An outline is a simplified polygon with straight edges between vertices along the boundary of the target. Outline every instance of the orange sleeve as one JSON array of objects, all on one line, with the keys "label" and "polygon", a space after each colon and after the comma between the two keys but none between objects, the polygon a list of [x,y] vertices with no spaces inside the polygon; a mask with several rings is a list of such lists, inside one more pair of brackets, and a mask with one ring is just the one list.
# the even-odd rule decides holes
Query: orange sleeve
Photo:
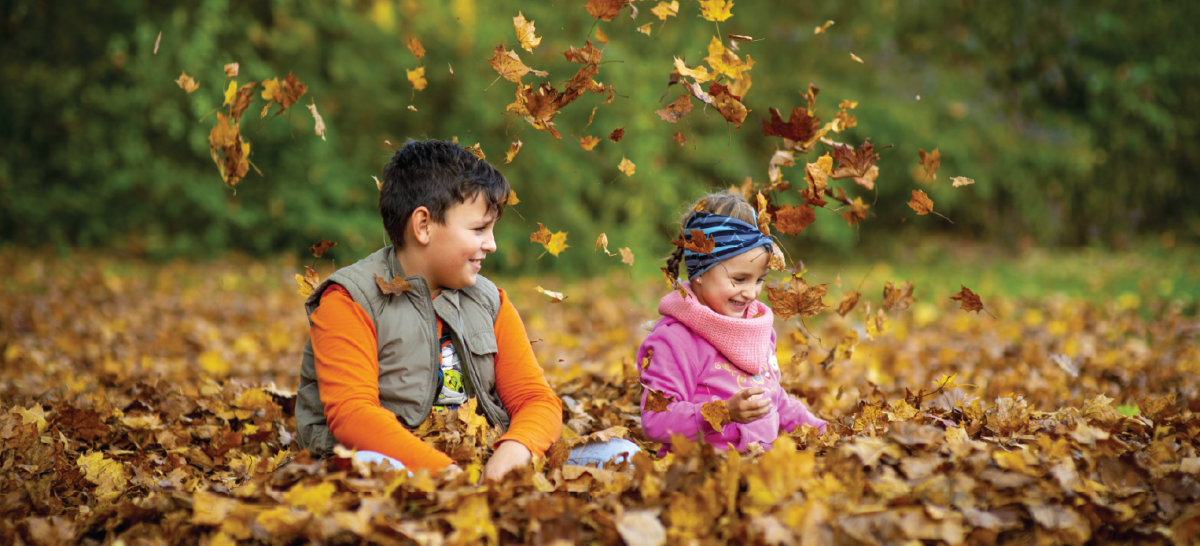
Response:
[{"label": "orange sleeve", "polygon": [[344,446],[362,451],[375,451],[399,460],[410,469],[427,468],[437,470],[454,463],[449,457],[416,437],[399,422],[394,414],[381,406],[379,398],[379,367],[376,329],[370,318],[343,287],[331,284],[324,292],[318,308],[311,313],[311,334],[319,392],[329,427],[334,437]]},{"label": "orange sleeve", "polygon": [[495,358],[495,373],[498,392],[511,419],[509,430],[497,440],[496,444],[508,440],[517,441],[526,447],[536,456],[543,456],[552,444],[559,439],[562,431],[562,413],[561,401],[549,386],[534,354],[523,323],[517,311],[508,298],[504,290],[499,289],[501,307],[495,323],[495,335],[499,349]]}]

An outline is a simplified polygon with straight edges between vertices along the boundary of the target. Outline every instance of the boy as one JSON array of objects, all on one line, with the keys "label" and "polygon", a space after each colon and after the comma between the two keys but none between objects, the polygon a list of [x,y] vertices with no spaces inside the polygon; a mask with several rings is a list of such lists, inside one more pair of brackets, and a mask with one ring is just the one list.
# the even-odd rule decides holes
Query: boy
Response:
[{"label": "boy", "polygon": [[[527,464],[534,455],[543,456],[562,430],[561,402],[548,385],[532,351],[523,323],[504,291],[478,273],[486,256],[496,250],[493,228],[511,191],[508,182],[496,169],[455,143],[431,140],[406,142],[385,168],[380,197],[380,215],[393,244],[329,276],[306,301],[311,336],[304,353],[296,411],[299,444],[321,457],[337,443],[381,456],[366,455],[365,460],[388,460],[411,469],[459,470],[448,457],[410,433],[428,417],[433,406],[456,406],[475,396],[489,423],[506,428],[484,470],[484,478],[500,480],[511,469]],[[401,295],[383,295],[375,277],[390,281],[400,274],[412,287]]]}]

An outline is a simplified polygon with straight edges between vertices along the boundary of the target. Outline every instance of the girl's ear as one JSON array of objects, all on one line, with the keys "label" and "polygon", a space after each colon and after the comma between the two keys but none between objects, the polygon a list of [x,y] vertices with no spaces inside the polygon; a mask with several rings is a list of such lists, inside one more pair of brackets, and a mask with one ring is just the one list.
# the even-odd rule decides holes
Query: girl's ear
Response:
[{"label": "girl's ear", "polygon": [[410,217],[409,226],[412,231],[414,240],[421,245],[428,245],[431,239],[430,232],[431,215],[428,207],[421,206],[414,210]]},{"label": "girl's ear", "polygon": [[692,280],[693,283],[698,285],[702,284],[702,277],[697,277],[696,279]]}]

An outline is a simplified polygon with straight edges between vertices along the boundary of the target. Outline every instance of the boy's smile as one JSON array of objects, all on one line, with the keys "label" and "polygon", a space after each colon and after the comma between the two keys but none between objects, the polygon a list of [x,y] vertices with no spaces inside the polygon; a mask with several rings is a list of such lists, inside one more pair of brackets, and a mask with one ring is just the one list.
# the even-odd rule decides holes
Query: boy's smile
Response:
[{"label": "boy's smile", "polygon": [[[421,274],[429,285],[431,298],[436,298],[443,289],[460,289],[474,285],[484,259],[497,249],[493,230],[497,215],[490,212],[487,200],[480,193],[465,202],[456,204],[447,209],[444,225],[430,219],[423,224],[428,242],[420,241],[423,237],[419,235],[399,252],[398,256],[406,275]],[[408,253],[410,249],[419,253]]]}]

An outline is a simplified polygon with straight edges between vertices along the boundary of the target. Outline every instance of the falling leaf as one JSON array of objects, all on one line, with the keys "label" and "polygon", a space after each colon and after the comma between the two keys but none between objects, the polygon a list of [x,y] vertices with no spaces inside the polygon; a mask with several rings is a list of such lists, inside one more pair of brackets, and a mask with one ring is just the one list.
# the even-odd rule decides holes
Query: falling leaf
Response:
[{"label": "falling leaf", "polygon": [[539,292],[551,298],[551,303],[561,303],[568,296],[564,296],[561,292],[556,292],[543,289],[540,285],[535,288]]},{"label": "falling leaf", "polygon": [[479,142],[474,145],[469,147],[463,147],[467,150],[473,153],[478,159],[482,161],[486,159],[486,157]]},{"label": "falling leaf", "polygon": [[975,181],[972,179],[964,177],[952,177],[951,179],[953,187],[959,187],[974,184]]},{"label": "falling leaf", "polygon": [[515,190],[510,189],[509,194],[505,201],[505,206],[513,206],[519,204],[520,202],[515,191]]},{"label": "falling leaf", "polygon": [[227,78],[234,78],[238,77],[239,71],[239,63],[229,63],[224,66],[224,71]]},{"label": "falling leaf", "polygon": [[830,174],[835,179],[866,177],[874,166],[875,162],[879,159],[879,155],[874,152],[874,146],[868,138],[856,149],[844,144],[834,144],[831,157],[838,162],[838,168]]},{"label": "falling leaf", "polygon": [[856,307],[861,295],[858,291],[851,291],[843,294],[842,299],[837,308],[836,311],[840,316],[844,317],[852,311]]},{"label": "falling leaf", "polygon": [[[675,401],[675,397],[666,395],[664,391],[646,389],[647,394],[644,409],[648,412],[660,413],[670,411],[668,406]],[[647,368],[649,363],[647,361]]]},{"label": "falling leaf", "polygon": [[774,212],[775,220],[775,227],[782,233],[789,235],[797,235],[814,222],[816,221],[816,215],[814,209],[810,206],[806,204],[798,205],[783,205]]},{"label": "falling leaf", "polygon": [[830,26],[834,24],[834,21],[828,20],[821,26],[815,27],[814,34],[820,34],[825,32]]},{"label": "falling leaf", "polygon": [[733,6],[733,0],[700,0],[701,12],[701,17],[709,21],[720,22],[724,21],[732,16],[731,10]]},{"label": "falling leaf", "polygon": [[871,206],[864,204],[861,197],[856,197],[847,210],[840,215],[847,221],[848,225],[853,226],[866,219],[867,215],[867,211]]},{"label": "falling leaf", "polygon": [[386,295],[400,295],[412,289],[411,285],[400,275],[395,275],[391,281],[388,281],[376,274],[375,278],[377,285],[382,293]]},{"label": "falling leaf", "polygon": [[826,202],[824,198],[825,191],[828,186],[828,179],[832,172],[832,157],[827,153],[820,157],[816,162],[812,163],[806,164],[805,171],[806,181],[808,185],[806,189],[799,191],[807,203],[813,206],[824,206]]},{"label": "falling leaf", "polygon": [[854,109],[858,106],[858,101],[844,100],[839,104],[838,108],[845,109]]},{"label": "falling leaf", "polygon": [[852,356],[854,349],[859,342],[859,338],[857,330],[851,329],[845,332],[835,349],[836,359],[841,360],[849,360]]},{"label": "falling leaf", "polygon": [[308,248],[316,258],[322,258],[324,254],[338,243],[322,238],[322,240]]},{"label": "falling leaf", "polygon": [[664,21],[669,17],[678,15],[679,5],[678,0],[673,0],[669,5],[665,2],[661,2],[655,7],[651,9],[651,12],[662,20]]},{"label": "falling leaf", "polygon": [[449,73],[453,75],[454,73],[452,66],[449,62],[448,65]]},{"label": "falling leaf", "polygon": [[933,211],[934,204],[928,196],[921,190],[913,190],[911,199],[907,204],[919,215],[924,215]]},{"label": "falling leaf", "polygon": [[634,174],[636,165],[624,157],[618,166],[619,170],[628,176],[632,176]]},{"label": "falling leaf", "polygon": [[227,89],[224,94],[224,101],[222,105],[223,106],[233,105],[232,104],[237,91],[237,81],[231,81]]},{"label": "falling leaf", "polygon": [[407,109],[415,112],[419,111],[412,105],[408,105],[407,108]]},{"label": "falling leaf", "polygon": [[379,180],[376,176],[373,175],[372,177],[375,181],[377,185],[377,189],[382,192],[382,188],[383,182]]},{"label": "falling leaf", "polygon": [[652,31],[652,23],[647,23],[636,28],[637,31],[646,35],[651,35]]},{"label": "falling leaf", "polygon": [[674,57],[674,62],[675,72],[681,76],[693,78],[696,83],[702,83],[710,81],[714,78],[714,75],[709,73],[706,67],[700,66],[694,69],[687,67],[684,61],[678,57]]},{"label": "falling leaf", "polygon": [[626,5],[627,0],[587,0],[586,7],[587,12],[593,17],[605,21],[611,21],[619,15],[619,11]]},{"label": "falling leaf", "polygon": [[231,106],[230,115],[235,121],[239,121],[245,111],[255,99],[253,89],[257,86],[257,82],[252,82],[239,88],[232,99]]},{"label": "falling leaf", "polygon": [[557,232],[553,234],[539,222],[539,230],[530,236],[530,241],[542,244],[546,250],[556,257],[566,248],[570,246],[565,243],[567,233],[563,232]]},{"label": "falling leaf", "polygon": [[721,431],[726,424],[732,423],[732,421],[725,400],[718,400],[716,401],[704,403],[701,408],[701,414],[705,421],[709,423],[715,431]]},{"label": "falling leaf", "polygon": [[426,52],[426,51],[419,39],[411,36],[407,42],[407,46],[410,51],[418,60],[422,59]]},{"label": "falling leaf", "polygon": [[968,288],[960,284],[961,291],[949,298],[960,302],[960,310],[979,312],[985,308],[979,296]]},{"label": "falling leaf", "polygon": [[715,248],[715,240],[707,236],[702,230],[694,229],[690,229],[686,238],[682,231],[679,239],[672,241],[673,245],[683,248],[686,250],[702,254],[710,254]]},{"label": "falling leaf", "polygon": [[621,247],[619,251],[622,257],[622,263],[632,266],[634,262],[634,255],[630,248],[626,247]]},{"label": "falling leaf", "polygon": [[624,128],[618,128],[612,131],[608,137],[611,141],[615,143],[620,141],[623,137],[625,132]]},{"label": "falling leaf", "polygon": [[425,78],[425,67],[419,67],[414,70],[406,70],[407,78],[413,88],[417,91],[421,91],[427,87],[427,81]]},{"label": "falling leaf", "polygon": [[263,85],[262,98],[280,105],[281,109],[275,113],[278,115],[298,101],[299,97],[303,95],[307,90],[307,86],[301,83],[293,74],[289,73],[283,82],[279,82],[277,78],[262,81]]},{"label": "falling leaf", "polygon": [[674,102],[666,108],[655,111],[662,119],[671,123],[676,123],[682,117],[690,113],[693,107],[690,94],[684,93]]},{"label": "falling leaf", "polygon": [[526,51],[530,52],[541,43],[542,38],[535,36],[535,27],[533,21],[528,21],[524,18],[523,13],[519,12],[517,16],[513,18],[513,24],[519,43]]},{"label": "falling leaf", "polygon": [[787,287],[769,286],[767,288],[769,301],[775,314],[785,321],[798,314],[804,317],[811,317],[816,315],[822,310],[829,307],[822,302],[827,290],[827,284],[809,286],[801,277],[792,277]]},{"label": "falling leaf", "polygon": [[763,136],[778,136],[798,142],[806,142],[815,136],[820,125],[820,118],[810,115],[802,108],[797,107],[792,110],[789,120],[785,123],[782,119],[780,112],[774,108],[769,109],[771,120],[762,120]]},{"label": "falling leaf", "polygon": [[881,308],[885,311],[889,310],[898,305],[903,305],[898,309],[907,309],[916,300],[913,296],[914,284],[911,279],[902,284],[900,288],[896,288],[892,282],[886,282],[883,291],[883,302]]},{"label": "falling leaf", "polygon": [[[523,143],[519,140],[511,143],[509,148],[506,153],[506,159],[505,163],[507,164],[511,163],[523,145]],[[508,204],[516,204],[516,202],[514,201]]]},{"label": "falling leaf", "polygon": [[185,71],[176,81],[179,87],[184,90],[189,94],[198,89],[198,83],[192,78],[186,75]]},{"label": "falling leaf", "polygon": [[153,55],[156,55],[161,41],[162,36],[162,32],[161,30],[156,39],[153,50]]},{"label": "falling leaf", "polygon": [[680,146],[684,146],[686,143],[686,137],[680,132],[676,132],[672,137]]},{"label": "falling leaf", "polygon": [[544,76],[549,75],[545,72],[533,70],[527,66],[523,64],[519,57],[515,52],[506,50],[503,43],[494,49],[493,56],[489,61],[494,70],[505,79],[514,83],[519,83],[522,77],[532,71],[539,76]]},{"label": "falling leaf", "polygon": [[924,166],[926,176],[936,179],[937,171],[940,165],[940,155],[938,149],[936,149],[931,152],[927,153],[923,149],[919,149],[920,165]]},{"label": "falling leaf", "polygon": [[599,43],[604,44],[608,44],[609,40],[606,34],[602,29],[596,28],[596,38]]},{"label": "falling leaf", "polygon": [[732,123],[735,128],[739,128],[750,111],[741,102],[728,93],[723,93],[718,95],[713,95],[714,99],[713,104],[726,120]]},{"label": "falling leaf", "polygon": [[850,57],[855,61],[861,64],[864,64],[864,61],[859,57],[853,53],[850,53]]},{"label": "falling leaf", "polygon": [[314,130],[315,134],[321,136],[323,141],[325,141],[326,126],[321,116],[318,112],[314,101],[311,105],[307,105],[315,120]]},{"label": "falling leaf", "polygon": [[592,151],[597,144],[601,141],[598,137],[591,136],[580,137],[580,144],[583,149],[587,151]]},{"label": "falling leaf", "polygon": [[715,74],[723,74],[734,80],[740,79],[744,72],[752,69],[754,62],[749,55],[744,63],[734,52],[726,49],[720,40],[715,35],[711,40],[708,47],[708,55],[705,59],[713,70]]},{"label": "falling leaf", "polygon": [[594,251],[599,251],[602,247],[607,255],[611,255],[607,248],[608,241],[606,233],[602,233],[598,238],[596,242],[596,246]]},{"label": "falling leaf", "polygon": [[306,265],[306,273],[302,276],[298,274],[293,275],[300,287],[298,293],[306,298],[311,295],[314,290],[320,283],[320,279],[317,273]]}]

